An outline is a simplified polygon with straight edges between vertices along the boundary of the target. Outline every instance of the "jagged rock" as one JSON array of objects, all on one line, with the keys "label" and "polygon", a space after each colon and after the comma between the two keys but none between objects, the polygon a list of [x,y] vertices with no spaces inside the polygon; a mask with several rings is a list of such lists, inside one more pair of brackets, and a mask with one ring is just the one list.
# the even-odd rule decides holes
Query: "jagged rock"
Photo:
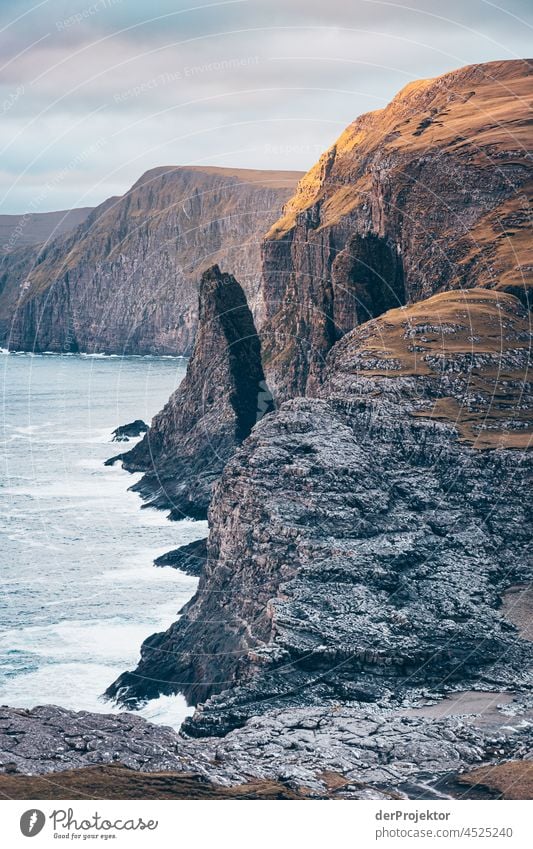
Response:
[{"label": "jagged rock", "polygon": [[200,576],[205,566],[207,558],[207,538],[197,540],[162,555],[154,560],[154,565],[161,567],[169,566],[180,570],[189,575],[196,576]]},{"label": "jagged rock", "polygon": [[164,770],[173,769],[178,759],[176,755],[177,735],[169,728],[149,724],[140,717],[127,713],[116,715],[92,714],[84,711],[74,712],[52,705],[46,705],[27,710],[0,706],[0,769],[4,772],[15,772],[27,774],[41,774],[86,765],[119,762],[133,769]]},{"label": "jagged rock", "polygon": [[153,678],[160,682],[157,692],[183,692],[193,704],[211,697],[185,726],[188,734],[224,734],[265,710],[286,705],[320,704],[329,699],[395,702],[426,686],[445,691],[448,687],[525,688],[531,685],[532,646],[501,613],[501,596],[508,587],[531,580],[528,478],[532,460],[525,450],[531,438],[532,391],[528,378],[530,335],[526,312],[514,296],[474,289],[466,293],[444,293],[408,308],[391,311],[345,336],[330,354],[322,398],[294,399],[260,422],[227,466],[216,488],[209,516],[208,560],[195,597],[172,628],[145,641],[136,672],[122,677],[109,692],[128,705],[154,694]]},{"label": "jagged rock", "polygon": [[213,484],[236,448],[249,433],[253,425],[266,413],[272,410],[272,400],[265,381],[261,362],[260,343],[244,293],[234,277],[220,272],[217,265],[203,273],[199,294],[199,323],[194,350],[188,365],[186,376],[163,410],[155,417],[150,428],[143,438],[132,450],[109,461],[121,460],[126,470],[145,472],[140,482],[131,487],[149,499],[149,505],[170,508],[172,518],[205,518]]},{"label": "jagged rock", "polygon": [[137,437],[144,433],[148,430],[148,425],[142,420],[138,419],[130,423],[117,427],[112,434],[112,441],[130,441],[128,439]]},{"label": "jagged rock", "polygon": [[[23,710],[0,708],[0,772],[14,778],[23,775],[48,775],[98,765],[124,764],[131,770],[158,774],[162,783],[166,773],[193,774],[219,786],[232,787],[251,781],[276,781],[289,788],[316,796],[336,796],[348,798],[443,798],[438,786],[445,776],[477,766],[527,757],[531,750],[531,725],[527,721],[500,719],[489,725],[476,721],[483,717],[454,715],[444,719],[399,715],[389,711],[328,703],[316,708],[273,710],[220,739],[188,740],[169,728],[155,726],[130,713],[110,715],[72,712],[52,706]],[[16,794],[16,782],[9,785]]]},{"label": "jagged rock", "polygon": [[110,198],[91,212],[76,230],[51,240],[42,249],[22,248],[0,260],[0,344],[13,350],[91,352],[126,354],[188,354],[192,348],[197,320],[197,283],[200,272],[217,262],[231,268],[243,285],[254,309],[260,280],[260,245],[263,236],[293,191],[300,173],[209,167],[168,167],[149,170],[121,197]]},{"label": "jagged rock", "polygon": [[261,321],[266,375],[273,392],[283,399],[315,391],[321,380],[328,351],[343,334],[361,322],[402,303],[416,301],[446,289],[484,287],[507,291],[528,303],[533,282],[533,260],[530,213],[533,190],[529,101],[533,92],[533,60],[518,60],[469,66],[433,79],[409,83],[386,108],[358,117],[306,175],[264,242]]}]

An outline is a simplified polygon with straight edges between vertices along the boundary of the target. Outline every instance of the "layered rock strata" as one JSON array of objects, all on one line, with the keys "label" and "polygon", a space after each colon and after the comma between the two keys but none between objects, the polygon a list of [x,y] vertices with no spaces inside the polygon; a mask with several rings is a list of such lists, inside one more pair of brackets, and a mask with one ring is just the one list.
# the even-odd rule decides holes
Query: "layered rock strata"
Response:
[{"label": "layered rock strata", "polygon": [[263,246],[262,310],[265,366],[271,386],[282,399],[315,391],[321,380],[328,350],[347,330],[393,307],[425,298],[438,291],[458,288],[485,287],[513,293],[527,304],[533,282],[533,260],[530,213],[533,195],[533,165],[529,106],[533,92],[533,62],[529,59],[469,66],[437,78],[409,83],[386,108],[358,117],[302,180],[279,221],[272,227]]},{"label": "layered rock strata", "polygon": [[254,307],[260,280],[260,240],[294,190],[300,173],[193,167],[160,167],[148,172],[122,197],[110,198],[94,210],[74,231],[49,241],[41,250],[18,251],[19,257],[6,257],[2,263],[4,273],[0,288],[0,344],[13,350],[131,354],[188,354],[192,347],[197,319],[197,281],[201,272],[218,261],[235,271]]}]

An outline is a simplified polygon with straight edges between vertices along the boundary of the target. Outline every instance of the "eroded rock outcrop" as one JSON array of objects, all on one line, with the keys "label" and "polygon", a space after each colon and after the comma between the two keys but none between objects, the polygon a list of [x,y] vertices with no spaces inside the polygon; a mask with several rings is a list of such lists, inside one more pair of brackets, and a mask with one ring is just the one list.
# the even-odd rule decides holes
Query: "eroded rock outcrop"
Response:
[{"label": "eroded rock outcrop", "polygon": [[126,354],[190,354],[197,322],[197,282],[201,272],[218,261],[233,270],[243,286],[254,309],[260,278],[260,241],[293,190],[300,173],[190,166],[156,168],[146,173],[123,197],[111,198],[92,211],[79,227],[70,233],[51,240],[40,250],[22,250],[0,262],[0,344],[12,350],[90,352]]},{"label": "eroded rock outcrop", "polygon": [[161,692],[184,692],[191,703],[209,699],[186,724],[187,734],[220,734],[275,706],[319,704],[326,700],[395,703],[429,686],[444,693],[449,688],[524,689],[531,685],[533,647],[501,612],[501,597],[507,587],[532,580],[528,552],[531,540],[527,492],[531,461],[526,449],[531,437],[532,391],[528,376],[531,340],[526,310],[514,296],[483,290],[444,293],[408,308],[391,311],[346,335],[330,353],[322,398],[293,399],[259,423],[224,471],[211,504],[208,560],[196,595],[174,627],[145,641],[139,667],[112,692],[127,703],[146,697],[156,678]]},{"label": "eroded rock outcrop", "polygon": [[154,565],[158,567],[169,567],[178,569],[186,574],[199,577],[205,567],[207,559],[207,539],[203,538],[181,546],[178,548],[165,553],[154,560]]},{"label": "eroded rock outcrop", "polygon": [[141,481],[132,488],[149,498],[149,504],[171,509],[172,518],[205,518],[213,484],[219,477],[225,464],[258,420],[274,408],[262,369],[260,343],[251,313],[241,286],[231,275],[221,273],[217,265],[203,273],[199,294],[199,324],[193,352],[183,381],[164,408],[154,419],[150,428],[143,438],[131,451],[113,458],[108,463],[121,460],[126,470],[145,472]]},{"label": "eroded rock outcrop", "polygon": [[138,419],[123,425],[118,426],[112,433],[112,441],[118,442],[125,441],[129,441],[129,439],[138,437],[145,433],[149,428],[143,420]]},{"label": "eroded rock outcrop", "polygon": [[530,212],[533,195],[533,165],[529,102],[533,91],[533,62],[529,59],[470,66],[431,80],[409,83],[386,108],[362,116],[352,123],[302,180],[279,221],[272,227],[263,246],[262,308],[265,367],[271,387],[282,399],[315,391],[321,380],[328,351],[345,332],[392,307],[426,298],[435,292],[457,288],[484,287],[510,292],[527,304],[533,282],[533,261]]}]

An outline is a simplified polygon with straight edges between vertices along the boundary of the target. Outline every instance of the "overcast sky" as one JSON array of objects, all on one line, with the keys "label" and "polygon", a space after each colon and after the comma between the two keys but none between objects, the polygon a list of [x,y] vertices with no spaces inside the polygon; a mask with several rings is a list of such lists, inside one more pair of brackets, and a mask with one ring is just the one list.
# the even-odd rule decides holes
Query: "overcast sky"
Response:
[{"label": "overcast sky", "polygon": [[364,112],[384,106],[401,87],[413,79],[434,76],[466,64],[500,59],[523,58],[532,52],[533,16],[532,0],[405,0],[249,0],[211,3],[186,0],[0,0],[0,109],[1,113],[0,212],[42,211],[97,204],[109,196],[123,193],[146,170],[157,165],[194,164],[307,170],[350,121]]}]

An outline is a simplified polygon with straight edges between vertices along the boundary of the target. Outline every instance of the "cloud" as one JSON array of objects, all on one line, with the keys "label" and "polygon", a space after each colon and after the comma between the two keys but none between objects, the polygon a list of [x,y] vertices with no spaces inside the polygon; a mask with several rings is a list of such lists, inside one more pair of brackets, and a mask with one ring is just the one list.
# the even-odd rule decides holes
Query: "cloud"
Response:
[{"label": "cloud", "polygon": [[92,155],[69,170],[46,198],[50,208],[94,203],[128,187],[145,170],[156,165],[198,162],[255,167],[307,168],[357,114],[382,106],[411,79],[436,75],[471,62],[522,56],[528,48],[533,18],[529,3],[514,0],[498,5],[481,0],[440,2],[413,0],[404,4],[391,0],[289,0],[246,0],[222,3],[156,0],[151,4],[137,0],[48,0],[38,3],[2,1],[0,25],[5,43],[0,81],[0,109],[3,113],[2,168],[0,187],[3,210],[22,212],[27,208],[29,194],[57,174],[94,140],[105,139]]}]

